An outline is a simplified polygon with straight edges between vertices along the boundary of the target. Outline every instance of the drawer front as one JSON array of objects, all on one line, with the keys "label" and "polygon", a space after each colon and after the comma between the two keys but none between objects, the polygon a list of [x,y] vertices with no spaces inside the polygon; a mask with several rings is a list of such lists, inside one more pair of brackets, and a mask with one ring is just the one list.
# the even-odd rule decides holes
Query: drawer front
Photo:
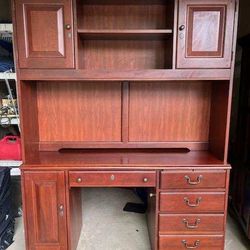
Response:
[{"label": "drawer front", "polygon": [[162,189],[173,189],[182,188],[186,189],[188,188],[192,189],[201,188],[225,188],[226,184],[226,171],[222,170],[217,170],[219,171],[163,171],[161,174],[161,184],[160,184]]},{"label": "drawer front", "polygon": [[159,250],[176,250],[187,249],[208,250],[224,250],[224,238],[222,235],[218,236],[184,236],[186,235],[178,236],[172,236],[160,235],[159,240]]},{"label": "drawer front", "polygon": [[160,197],[160,211],[174,213],[184,213],[207,212],[224,212],[225,204],[225,192],[209,192],[211,193],[205,192],[173,192],[169,193],[165,192],[161,192]]},{"label": "drawer front", "polygon": [[76,187],[87,186],[89,187],[94,186],[99,187],[103,186],[122,187],[120,186],[129,187],[154,187],[156,184],[156,172],[152,171],[69,171],[69,178],[70,186]]},{"label": "drawer front", "polygon": [[180,214],[176,215],[166,214],[160,214],[159,217],[159,233],[162,234],[214,234],[223,233],[224,229],[224,216],[223,214],[219,215],[213,214],[214,215],[200,214],[194,215],[190,214],[186,214],[184,215]]}]

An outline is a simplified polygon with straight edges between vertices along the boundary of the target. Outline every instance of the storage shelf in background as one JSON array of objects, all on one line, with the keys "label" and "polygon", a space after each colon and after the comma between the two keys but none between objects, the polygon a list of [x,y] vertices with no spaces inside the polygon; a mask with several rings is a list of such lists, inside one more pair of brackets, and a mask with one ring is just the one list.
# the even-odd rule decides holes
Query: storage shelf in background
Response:
[{"label": "storage shelf in background", "polygon": [[0,80],[8,79],[9,80],[16,80],[16,73],[8,73],[0,72]]},{"label": "storage shelf in background", "polygon": [[81,38],[88,39],[159,39],[168,38],[170,34],[174,32],[170,29],[119,29],[115,29],[111,30],[107,29],[107,30],[103,29],[99,30],[95,29],[78,29],[78,34],[79,34]]},{"label": "storage shelf in background", "polygon": [[13,31],[13,24],[9,23],[0,23],[0,32],[8,32],[12,33]]},{"label": "storage shelf in background", "polygon": [[[0,125],[4,126],[4,125],[8,126],[9,125],[18,125],[19,123],[19,117],[13,116],[7,116],[7,117],[5,116],[0,116]],[[8,118],[11,120],[7,120],[7,119]],[[6,123],[5,121],[4,123],[5,120],[6,119]],[[10,124],[9,122],[10,121]]]},{"label": "storage shelf in background", "polygon": [[20,176],[21,172],[19,167],[22,165],[22,161],[8,160],[0,160],[0,167],[7,167],[11,168],[11,176]]},{"label": "storage shelf in background", "polygon": [[20,167],[22,163],[22,161],[12,160],[0,160],[0,167]]}]

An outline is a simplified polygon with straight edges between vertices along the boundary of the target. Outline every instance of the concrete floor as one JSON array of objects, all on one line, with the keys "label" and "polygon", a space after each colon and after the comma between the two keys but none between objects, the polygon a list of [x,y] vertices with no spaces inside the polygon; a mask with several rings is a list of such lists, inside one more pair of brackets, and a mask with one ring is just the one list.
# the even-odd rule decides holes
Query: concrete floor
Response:
[{"label": "concrete floor", "polygon": [[[83,193],[83,219],[85,223],[85,230],[81,232],[81,237],[77,250],[150,250],[145,215],[125,212],[122,210],[126,202],[139,202],[138,198],[130,190],[124,189],[100,189],[86,189]],[[226,250],[250,250],[250,246],[244,235],[236,222],[230,217],[228,217],[227,231],[226,236]],[[7,250],[25,250],[24,237],[22,218],[18,218],[16,221],[16,233],[14,238],[14,242]]]}]

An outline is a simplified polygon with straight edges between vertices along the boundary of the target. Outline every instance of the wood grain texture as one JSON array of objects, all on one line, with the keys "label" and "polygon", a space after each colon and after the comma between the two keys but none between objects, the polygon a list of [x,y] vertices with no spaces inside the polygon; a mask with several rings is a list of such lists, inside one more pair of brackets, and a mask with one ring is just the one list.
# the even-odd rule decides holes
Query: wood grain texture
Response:
[{"label": "wood grain texture", "polygon": [[69,171],[69,185],[72,187],[156,187],[156,173],[153,171],[97,171]]},{"label": "wood grain texture", "polygon": [[142,83],[138,84],[132,83],[130,87],[129,130],[129,141],[194,141],[208,141],[209,128],[208,127],[210,116],[211,88],[211,84],[208,82],[186,82],[153,83]]},{"label": "wood grain texture", "polygon": [[[219,212],[223,213],[225,208],[225,192],[160,192],[160,211],[164,212],[173,213],[199,213],[203,212],[208,213],[219,213]],[[183,200],[187,198],[190,204],[191,205],[196,205],[198,206],[189,206],[185,200]],[[200,202],[196,201],[200,198],[201,200]]]},{"label": "wood grain texture", "polygon": [[[18,35],[17,38],[17,42],[19,57],[19,64],[20,68],[73,68],[74,66],[73,27],[72,16],[72,9],[71,2],[66,0],[54,1],[42,0],[32,0],[28,1],[19,0],[15,0],[16,4],[16,26]],[[65,29],[66,24],[71,26],[70,30]]]},{"label": "wood grain texture", "polygon": [[[226,171],[171,171],[164,171],[162,172],[161,173],[161,189],[193,189],[208,188],[206,189],[213,188],[225,188],[226,184]],[[188,177],[189,179],[186,178]]]},{"label": "wood grain texture", "polygon": [[146,149],[140,150],[132,149],[128,150],[116,149],[95,149],[91,150],[83,150],[77,151],[77,150],[62,152],[37,152],[36,157],[27,158],[26,163],[22,168],[31,168],[32,169],[41,167],[42,169],[51,168],[63,169],[67,168],[74,169],[89,169],[93,168],[118,169],[138,169],[153,169],[157,168],[160,169],[164,168],[171,169],[179,169],[192,170],[200,167],[204,169],[211,169],[209,168],[221,169],[230,168],[230,166],[219,160],[207,151],[192,151],[188,153],[174,152],[170,152],[165,149]]},{"label": "wood grain texture", "polygon": [[171,51],[169,51],[168,46],[171,45],[170,40],[126,40],[102,40],[82,40],[82,65],[83,69],[88,70],[95,70],[99,69],[104,70],[129,70],[152,69],[166,69],[171,68]]},{"label": "wood grain texture", "polygon": [[219,84],[214,84],[212,90],[212,97],[213,101],[211,104],[211,116],[210,129],[209,127],[210,132],[209,136],[210,146],[210,151],[216,155],[219,159],[223,160],[225,156],[225,148],[227,137],[226,129],[227,129],[228,120],[230,115],[228,114],[229,96],[229,83],[227,82],[222,82]]},{"label": "wood grain texture", "polygon": [[79,82],[64,82],[60,84],[60,86],[51,82],[40,82],[38,85],[38,116],[40,141],[97,141],[121,141],[121,83],[94,83],[94,82],[82,84]]},{"label": "wood grain texture", "polygon": [[209,250],[223,250],[224,248],[224,240],[222,235],[214,236],[184,236],[186,235],[180,236],[174,236],[160,235],[159,246],[159,250],[175,250],[186,249],[182,241],[186,240],[188,246],[192,247],[193,246],[194,246],[196,241],[199,240],[199,247],[196,249]]},{"label": "wood grain texture", "polygon": [[158,228],[157,221],[158,223],[157,214],[158,211],[157,206],[158,206],[156,196],[152,197],[150,197],[150,194],[156,194],[156,190],[158,186],[158,179],[157,177],[156,187],[147,189],[148,200],[147,205],[147,211],[146,215],[148,228],[149,237],[151,245],[151,249],[153,250],[157,250],[157,242]]},{"label": "wood grain texture", "polygon": [[78,17],[78,23],[80,28],[91,29],[165,29],[172,26],[173,18],[173,0],[167,1],[133,1],[129,0],[121,1],[123,0],[113,1],[83,1],[77,1]]},{"label": "wood grain texture", "polygon": [[177,56],[177,68],[230,68],[231,64],[233,31],[234,24],[235,4],[235,0],[210,0],[206,1],[202,0],[185,0],[180,2],[178,20],[179,29],[178,33]]},{"label": "wood grain texture", "polygon": [[[159,234],[172,234],[176,235],[199,234],[197,235],[204,234],[222,234],[224,230],[224,214],[195,214],[197,215],[191,214],[159,214]],[[191,229],[190,226],[195,226]],[[184,219],[185,221],[187,223],[184,223]]]},{"label": "wood grain texture", "polygon": [[64,80],[71,81],[75,80],[82,81],[125,81],[123,80],[136,82],[147,81],[154,82],[161,81],[190,80],[230,80],[231,70],[227,69],[188,69],[180,70],[182,69],[173,70],[169,69],[141,70],[105,70],[101,69],[97,70],[52,70],[54,69],[46,70],[37,70],[21,69],[19,78],[25,80],[57,80],[59,81]]},{"label": "wood grain texture", "polygon": [[77,246],[79,241],[82,228],[82,204],[81,193],[81,189],[77,188],[70,189],[72,188],[67,187],[68,196],[69,204],[69,208],[68,206],[69,211],[68,222],[68,240],[71,244],[70,245],[72,250],[77,249]]},{"label": "wood grain texture", "polygon": [[[24,175],[24,193],[26,205],[26,219],[27,223],[26,226],[29,233],[29,244],[30,249],[56,249],[67,250],[67,229],[66,222],[67,214],[65,196],[65,179],[63,171],[57,172],[50,171],[46,173],[37,171],[39,172],[25,172]],[[64,211],[60,213],[59,208],[61,205]]]},{"label": "wood grain texture", "polygon": [[[21,147],[22,145],[22,160],[25,162],[27,154],[30,157],[35,154],[38,150],[38,144],[33,144],[39,141],[38,119],[37,100],[37,88],[36,84],[31,84],[31,86],[28,82],[22,81],[17,82],[19,109],[20,119],[20,123],[22,134],[21,138],[22,140]],[[32,122],[29,121],[32,113]],[[26,101],[29,100],[29,103]]]}]

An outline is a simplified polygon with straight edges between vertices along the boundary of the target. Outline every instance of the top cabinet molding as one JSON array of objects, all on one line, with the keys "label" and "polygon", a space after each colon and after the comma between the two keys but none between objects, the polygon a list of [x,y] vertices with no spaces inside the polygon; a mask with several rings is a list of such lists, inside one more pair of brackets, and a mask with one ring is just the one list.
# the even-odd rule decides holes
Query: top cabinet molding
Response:
[{"label": "top cabinet molding", "polygon": [[232,45],[234,26],[235,0],[180,0],[179,4],[177,50],[177,68],[230,68],[231,66]]},{"label": "top cabinet molding", "polygon": [[15,8],[16,20],[17,42],[19,57],[19,64],[20,68],[74,68],[73,24],[72,4],[71,0],[15,0],[16,3]]}]

